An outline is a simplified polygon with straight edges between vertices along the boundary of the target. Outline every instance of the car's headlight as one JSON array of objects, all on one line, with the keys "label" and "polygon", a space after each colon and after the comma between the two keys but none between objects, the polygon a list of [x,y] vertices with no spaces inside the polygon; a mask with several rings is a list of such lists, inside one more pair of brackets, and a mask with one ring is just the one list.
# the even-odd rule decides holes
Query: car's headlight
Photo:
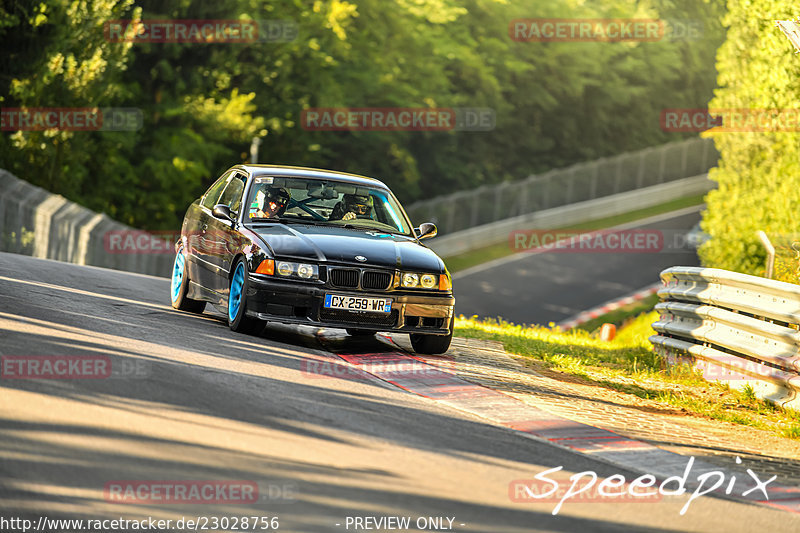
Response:
[{"label": "car's headlight", "polygon": [[299,264],[296,271],[299,277],[305,279],[310,279],[317,276],[317,267],[313,265],[305,264]]},{"label": "car's headlight", "polygon": [[446,275],[433,274],[427,273],[401,272],[401,286],[404,288],[419,288],[435,290],[451,290],[450,282]]},{"label": "car's headlight", "polygon": [[403,273],[402,278],[402,286],[408,288],[413,288],[419,286],[419,275],[415,273]]},{"label": "car's headlight", "polygon": [[420,278],[420,285],[424,288],[429,289],[433,288],[438,285],[438,281],[434,275],[430,274],[423,274]]},{"label": "car's headlight", "polygon": [[282,276],[290,276],[294,273],[294,269],[295,265],[289,262],[282,262],[277,262],[277,273]]},{"label": "car's headlight", "polygon": [[319,273],[317,265],[284,261],[275,261],[271,259],[266,259],[260,264],[256,271],[258,273],[270,275],[276,274],[281,277],[288,278],[299,278],[305,280],[315,280],[319,279]]}]

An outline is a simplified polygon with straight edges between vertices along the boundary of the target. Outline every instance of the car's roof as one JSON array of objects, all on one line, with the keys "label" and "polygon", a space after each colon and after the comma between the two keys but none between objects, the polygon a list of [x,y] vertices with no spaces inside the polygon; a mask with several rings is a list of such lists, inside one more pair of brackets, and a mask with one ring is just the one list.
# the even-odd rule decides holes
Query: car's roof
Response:
[{"label": "car's roof", "polygon": [[253,164],[242,164],[235,167],[245,170],[253,177],[266,175],[277,176],[308,177],[318,179],[330,179],[348,182],[366,186],[378,187],[388,189],[388,186],[381,181],[374,178],[343,172],[321,169],[302,167],[275,165]]}]

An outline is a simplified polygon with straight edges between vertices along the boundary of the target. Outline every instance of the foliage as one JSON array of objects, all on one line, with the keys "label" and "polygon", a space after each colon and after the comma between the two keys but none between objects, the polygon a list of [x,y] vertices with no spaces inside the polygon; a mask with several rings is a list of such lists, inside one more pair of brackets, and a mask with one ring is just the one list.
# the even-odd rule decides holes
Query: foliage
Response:
[{"label": "foliage", "polygon": [[[150,229],[176,228],[187,205],[229,166],[248,160],[251,138],[263,138],[260,161],[336,169],[376,176],[386,181],[405,202],[462,189],[524,177],[533,172],[657,144],[682,136],[659,129],[659,111],[664,108],[705,106],[714,86],[713,54],[724,36],[720,20],[724,7],[719,0],[608,0],[590,3],[577,0],[221,0],[215,3],[190,0],[9,0],[0,6],[0,34],[5,50],[0,62],[0,107],[130,107],[142,110],[144,126],[135,132],[93,132],[45,131],[4,132],[0,139],[0,165],[23,178],[129,224]],[[700,20],[706,30],[701,41],[532,43],[512,41],[507,30],[512,19],[534,17],[661,17]],[[494,108],[497,126],[490,132],[429,132],[307,131],[300,122],[302,110],[313,107],[386,107]],[[106,40],[102,26],[110,20],[211,19],[294,21],[298,38],[287,42],[223,43],[119,43]]]},{"label": "foliage", "polygon": [[[763,274],[767,254],[755,234],[760,229],[774,236],[796,233],[800,220],[797,207],[800,202],[800,139],[797,132],[742,132],[712,134],[721,155],[720,166],[712,171],[711,177],[719,183],[719,188],[708,195],[702,227],[713,238],[699,249],[701,258],[706,265],[758,275]],[[797,18],[797,3],[786,0],[755,0],[746,2],[731,0],[725,22],[729,28],[727,39],[720,49],[717,62],[719,88],[709,107],[713,109],[747,108],[754,109],[796,109],[800,88],[800,63],[790,42],[775,25],[775,21]],[[796,268],[796,264],[781,271],[781,276],[794,282],[788,271]]]}]

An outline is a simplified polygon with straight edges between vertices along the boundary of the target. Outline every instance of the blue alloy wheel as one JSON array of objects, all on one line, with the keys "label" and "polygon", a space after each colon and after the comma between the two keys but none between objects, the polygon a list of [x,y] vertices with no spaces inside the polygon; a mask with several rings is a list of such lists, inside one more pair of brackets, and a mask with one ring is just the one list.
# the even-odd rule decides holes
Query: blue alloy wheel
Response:
[{"label": "blue alloy wheel", "polygon": [[234,322],[239,313],[242,299],[242,295],[245,277],[244,264],[240,262],[235,271],[231,281],[228,311],[229,309],[229,321]]},{"label": "blue alloy wheel", "polygon": [[174,303],[178,301],[180,294],[185,273],[185,260],[182,247],[177,253],[175,259],[171,282],[171,301]]},{"label": "blue alloy wheel", "polygon": [[192,299],[187,296],[190,281],[184,248],[181,244],[176,254],[171,279],[170,294],[172,307],[179,310],[197,313],[202,313],[206,305],[206,301]]}]

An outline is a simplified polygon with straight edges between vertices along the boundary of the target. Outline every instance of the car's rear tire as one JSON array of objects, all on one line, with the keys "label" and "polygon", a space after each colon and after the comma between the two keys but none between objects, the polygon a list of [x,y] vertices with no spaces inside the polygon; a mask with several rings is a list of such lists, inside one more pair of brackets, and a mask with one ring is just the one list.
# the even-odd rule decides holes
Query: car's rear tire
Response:
[{"label": "car's rear tire", "polygon": [[230,287],[228,301],[228,323],[231,330],[240,333],[257,334],[264,330],[265,322],[251,317],[246,316],[246,297],[248,286],[248,280],[249,276],[246,263],[243,258],[239,258],[234,265],[231,272]]},{"label": "car's rear tire", "polygon": [[202,313],[206,306],[206,302],[187,298],[187,294],[189,283],[189,276],[186,267],[186,259],[181,245],[176,254],[171,281],[171,291],[170,291],[172,307],[179,310],[197,313]]},{"label": "car's rear tire", "polygon": [[376,333],[374,331],[355,328],[346,328],[348,335],[353,336],[359,337],[370,336],[374,335]]},{"label": "car's rear tire", "polygon": [[413,348],[416,353],[432,355],[444,354],[449,348],[451,343],[454,329],[454,317],[452,317],[450,322],[448,335],[436,335],[414,334],[410,334],[410,340]]}]

